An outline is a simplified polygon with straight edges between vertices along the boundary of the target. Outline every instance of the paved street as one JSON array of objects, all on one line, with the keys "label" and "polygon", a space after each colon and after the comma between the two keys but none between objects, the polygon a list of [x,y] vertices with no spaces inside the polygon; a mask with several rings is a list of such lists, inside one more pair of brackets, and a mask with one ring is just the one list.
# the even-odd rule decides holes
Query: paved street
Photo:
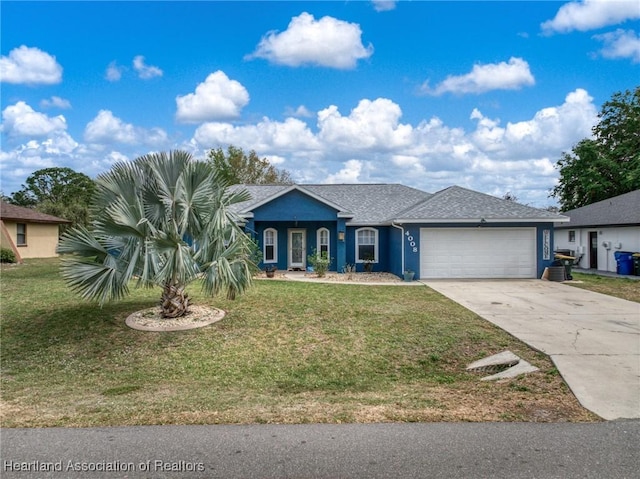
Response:
[{"label": "paved street", "polygon": [[[2,479],[27,478],[265,478],[467,478],[608,479],[637,478],[640,470],[640,420],[580,424],[560,423],[449,423],[417,424],[192,426],[161,426],[84,429],[5,429],[1,431]],[[23,466],[32,472],[15,472]],[[102,472],[110,468],[119,472]],[[45,471],[47,467],[60,470]]]}]

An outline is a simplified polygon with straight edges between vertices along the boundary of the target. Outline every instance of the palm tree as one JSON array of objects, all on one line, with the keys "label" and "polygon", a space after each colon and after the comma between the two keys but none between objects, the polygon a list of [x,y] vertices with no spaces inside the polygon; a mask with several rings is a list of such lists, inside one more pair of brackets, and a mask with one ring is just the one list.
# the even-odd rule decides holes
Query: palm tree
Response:
[{"label": "palm tree", "polygon": [[197,278],[201,278],[204,291],[211,296],[224,291],[230,300],[249,288],[256,266],[251,262],[252,242],[239,225],[239,219],[230,208],[233,204],[250,199],[246,190],[230,190],[210,163],[194,160],[189,153],[181,151],[144,155],[131,162],[119,162],[111,170],[97,178],[94,222],[89,229],[82,227],[74,228],[62,236],[58,251],[69,255],[62,258],[62,275],[66,282],[85,299],[96,300],[102,305],[109,300],[123,298],[129,291],[129,281],[135,278],[138,286],[160,285],[163,289],[161,304],[162,318],[176,318],[185,314],[190,303],[184,287]]}]

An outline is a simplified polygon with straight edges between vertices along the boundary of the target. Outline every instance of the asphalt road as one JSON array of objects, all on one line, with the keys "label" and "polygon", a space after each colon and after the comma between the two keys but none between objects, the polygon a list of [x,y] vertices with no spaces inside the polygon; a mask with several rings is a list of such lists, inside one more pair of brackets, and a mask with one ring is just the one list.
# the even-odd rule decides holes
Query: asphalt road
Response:
[{"label": "asphalt road", "polygon": [[640,477],[640,420],[621,420],[601,423],[437,423],[415,424],[161,426],[80,429],[0,429],[1,477],[6,478],[294,478],[538,478],[622,479]]}]

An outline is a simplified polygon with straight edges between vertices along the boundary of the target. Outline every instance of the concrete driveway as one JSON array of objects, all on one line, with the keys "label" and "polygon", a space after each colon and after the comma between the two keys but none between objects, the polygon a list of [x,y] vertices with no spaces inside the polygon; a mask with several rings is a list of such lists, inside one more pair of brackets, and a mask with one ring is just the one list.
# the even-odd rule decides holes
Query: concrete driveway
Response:
[{"label": "concrete driveway", "polygon": [[539,280],[426,280],[425,284],[498,326],[532,347],[549,355],[565,380],[582,405],[605,419],[640,418],[640,304],[584,290],[564,284]]}]

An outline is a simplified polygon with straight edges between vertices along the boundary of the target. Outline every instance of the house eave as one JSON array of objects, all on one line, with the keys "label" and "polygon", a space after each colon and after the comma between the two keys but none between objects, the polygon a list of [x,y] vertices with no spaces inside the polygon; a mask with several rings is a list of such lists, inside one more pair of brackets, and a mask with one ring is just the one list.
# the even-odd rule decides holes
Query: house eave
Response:
[{"label": "house eave", "polygon": [[636,227],[640,226],[640,223],[630,223],[608,224],[572,224],[568,223],[556,227],[559,229],[590,229],[613,228]]},{"label": "house eave", "polygon": [[430,218],[417,219],[411,218],[398,218],[393,221],[393,223],[400,224],[449,224],[453,223],[472,224],[483,224],[506,223],[547,223],[566,222],[570,219],[542,218],[436,218],[438,219]]}]

